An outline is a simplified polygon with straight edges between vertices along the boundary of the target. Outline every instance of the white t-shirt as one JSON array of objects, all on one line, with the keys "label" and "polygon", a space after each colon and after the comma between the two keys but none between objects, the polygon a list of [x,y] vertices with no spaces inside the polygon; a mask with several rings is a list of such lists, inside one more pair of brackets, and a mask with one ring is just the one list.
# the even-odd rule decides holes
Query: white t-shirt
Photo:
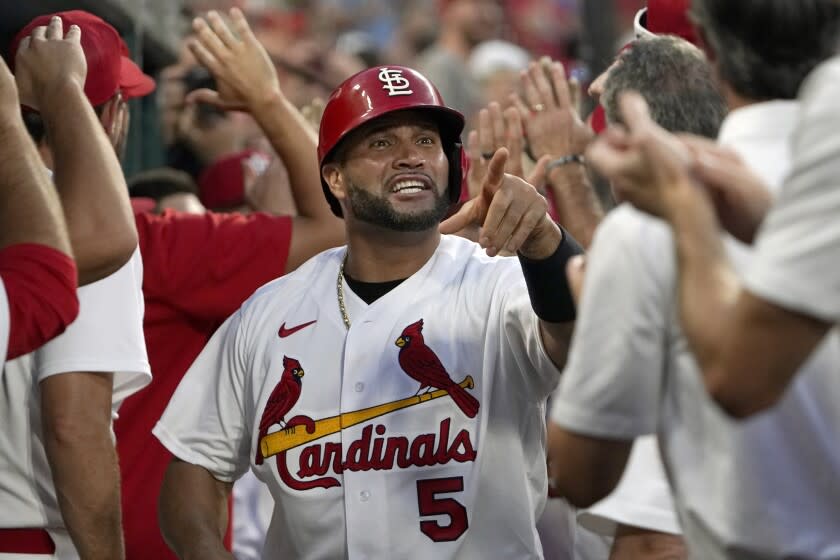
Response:
[{"label": "white t-shirt", "polygon": [[[840,486],[836,479],[840,468],[840,406],[840,385],[835,377],[840,366],[840,342],[835,334],[827,338],[802,369],[784,397],[773,410],[741,423],[730,420],[709,397],[679,326],[675,259],[671,231],[665,224],[625,205],[608,215],[597,232],[589,256],[584,290],[573,344],[552,413],[552,420],[567,429],[596,436],[629,439],[656,431],[685,537],[694,556],[705,559],[772,557],[833,558],[840,556]],[[756,171],[763,173],[768,184],[779,186],[784,176],[784,163],[790,160],[786,146],[796,122],[796,108],[788,103],[771,103],[731,112],[721,133],[721,142],[733,145]],[[726,246],[738,270],[749,264],[745,247]],[[749,149],[739,136],[753,136],[761,150]],[[771,169],[781,173],[770,178]]]},{"label": "white t-shirt", "polygon": [[760,230],[756,244],[757,256],[745,279],[746,288],[760,297],[786,308],[804,313],[831,323],[840,323],[840,208],[840,111],[837,106],[840,93],[840,57],[836,57],[817,68],[804,84],[800,94],[802,106],[801,123],[793,139],[793,171]]},{"label": "white t-shirt", "polygon": [[578,522],[585,528],[602,535],[613,536],[618,525],[630,526],[662,533],[681,534],[670,488],[668,484],[662,464],[655,435],[646,435],[636,439],[626,468],[615,490],[607,497],[585,510],[581,510],[578,515]]},{"label": "white t-shirt", "polygon": [[[63,523],[56,499],[51,473],[43,445],[40,402],[40,382],[53,375],[70,372],[115,372],[113,404],[114,414],[123,400],[150,382],[151,376],[142,329],[144,305],[141,291],[143,271],[139,251],[136,250],[129,261],[115,273],[97,282],[79,288],[80,313],[77,319],[65,332],[34,352],[5,363],[3,381],[0,387],[0,445],[0,527],[26,527],[61,528]],[[73,558],[60,555],[56,558]]]},{"label": "white t-shirt", "polygon": [[[369,306],[343,285],[351,327],[347,332],[338,309],[336,283],[344,248],[323,252],[292,273],[260,289],[215,334],[182,381],[154,433],[175,456],[205,468],[221,481],[233,481],[251,467],[273,494],[276,505],[265,545],[264,558],[460,558],[539,558],[543,557],[535,526],[546,500],[545,401],[560,376],[545,352],[518,262],[515,258],[488,258],[475,243],[446,235],[430,260],[416,273]],[[442,374],[463,386],[457,399],[439,390],[430,393],[406,371]],[[260,424],[270,396],[280,386],[290,389],[268,403],[286,426],[272,425],[269,436],[259,440]],[[257,464],[260,441],[282,451]]]}]

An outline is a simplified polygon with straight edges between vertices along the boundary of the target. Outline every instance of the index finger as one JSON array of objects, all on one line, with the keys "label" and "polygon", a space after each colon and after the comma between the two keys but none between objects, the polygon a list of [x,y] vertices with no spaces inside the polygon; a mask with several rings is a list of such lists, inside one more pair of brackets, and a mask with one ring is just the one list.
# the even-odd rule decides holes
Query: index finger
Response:
[{"label": "index finger", "polygon": [[489,163],[487,174],[482,185],[482,195],[486,197],[491,198],[499,189],[503,182],[505,174],[505,168],[509,154],[507,147],[503,147],[498,149]]}]

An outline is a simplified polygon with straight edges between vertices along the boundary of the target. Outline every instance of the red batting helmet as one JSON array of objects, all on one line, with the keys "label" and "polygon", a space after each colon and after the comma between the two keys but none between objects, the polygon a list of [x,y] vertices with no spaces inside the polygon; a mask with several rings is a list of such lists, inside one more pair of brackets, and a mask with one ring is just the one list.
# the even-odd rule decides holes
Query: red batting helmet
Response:
[{"label": "red batting helmet", "polygon": [[[449,196],[453,203],[459,200],[463,180],[461,170],[462,147],[460,138],[465,122],[462,114],[446,106],[439,92],[427,78],[415,70],[399,66],[381,66],[364,70],[349,78],[334,91],[327,102],[320,125],[318,152],[319,168],[329,162],[338,145],[350,132],[375,119],[394,112],[408,109],[426,111],[433,116],[438,124],[444,149],[449,161]],[[332,210],[338,216],[343,216],[340,204],[322,178],[324,192]]]}]

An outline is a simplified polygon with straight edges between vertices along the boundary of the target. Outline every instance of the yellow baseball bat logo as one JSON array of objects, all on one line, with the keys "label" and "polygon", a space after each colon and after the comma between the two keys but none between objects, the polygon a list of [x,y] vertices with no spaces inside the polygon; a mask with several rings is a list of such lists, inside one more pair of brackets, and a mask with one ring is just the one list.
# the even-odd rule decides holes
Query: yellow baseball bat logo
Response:
[{"label": "yellow baseball bat logo", "polygon": [[[414,396],[372,407],[321,419],[315,422],[314,429],[310,434],[304,425],[297,425],[266,435],[259,443],[263,457],[268,458],[282,452],[305,444],[338,432],[342,430],[401,409],[413,406],[448,395],[448,391],[444,389],[439,389],[434,391]],[[458,385],[465,389],[474,389],[474,383],[472,377],[468,375]]]}]

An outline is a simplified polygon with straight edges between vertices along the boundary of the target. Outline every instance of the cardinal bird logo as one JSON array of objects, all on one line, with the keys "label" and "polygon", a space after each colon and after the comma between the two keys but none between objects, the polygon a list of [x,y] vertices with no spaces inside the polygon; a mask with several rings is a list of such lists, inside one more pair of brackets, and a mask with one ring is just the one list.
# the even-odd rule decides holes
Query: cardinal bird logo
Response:
[{"label": "cardinal bird logo", "polygon": [[284,355],[283,362],[284,370],[278,383],[269,397],[260,420],[258,442],[255,462],[258,466],[263,463],[263,456],[259,443],[267,435],[269,428],[275,425],[285,428],[284,417],[297,402],[301,394],[304,371],[298,360]]},{"label": "cardinal bird logo", "polygon": [[423,325],[423,318],[405,328],[395,342],[400,349],[398,359],[400,366],[406,374],[421,383],[418,394],[424,389],[434,388],[446,390],[454,402],[466,416],[472,418],[476,416],[480,405],[476,398],[471,395],[452,379],[433,350],[425,344],[422,333]]}]

